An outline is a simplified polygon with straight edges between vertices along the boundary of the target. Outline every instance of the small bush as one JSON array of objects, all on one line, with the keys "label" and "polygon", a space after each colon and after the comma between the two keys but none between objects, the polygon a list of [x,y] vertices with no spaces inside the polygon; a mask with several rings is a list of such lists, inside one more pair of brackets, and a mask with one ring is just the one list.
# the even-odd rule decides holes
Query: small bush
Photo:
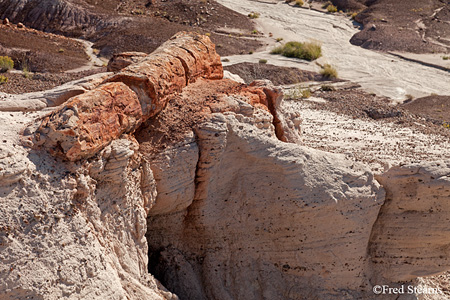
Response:
[{"label": "small bush", "polygon": [[22,65],[23,77],[28,79],[32,79],[33,75],[33,74],[29,72],[29,69],[28,64],[24,63]]},{"label": "small bush", "polygon": [[224,62],[229,62],[231,61],[227,58],[225,58],[220,61]]},{"label": "small bush", "polygon": [[14,68],[14,63],[12,59],[10,57],[6,56],[0,56],[0,71],[2,72],[6,72]]},{"label": "small bush", "polygon": [[284,38],[276,38],[276,42],[281,42],[283,39]]},{"label": "small bush", "polygon": [[338,76],[337,70],[332,66],[329,64],[325,64],[320,72],[321,75],[327,78],[332,79],[337,78]]},{"label": "small bush", "polygon": [[338,11],[336,6],[332,5],[328,5],[327,7],[327,11],[331,13],[334,13]]},{"label": "small bush", "polygon": [[304,1],[302,0],[296,0],[295,2],[295,6],[299,6],[300,7],[304,5]]},{"label": "small bush", "polygon": [[0,84],[4,84],[7,83],[8,79],[6,76],[0,75]]},{"label": "small bush", "polygon": [[309,60],[310,61],[314,60],[318,58],[322,55],[321,50],[321,45],[315,42],[307,42],[303,43],[299,42],[289,42],[284,45],[276,48],[271,51],[272,54],[280,54],[287,57],[291,57]]},{"label": "small bush", "polygon": [[449,60],[450,58],[450,56],[443,56],[443,60]]},{"label": "small bush", "polygon": [[297,86],[297,87],[288,91],[285,95],[286,99],[297,99],[301,98],[303,99],[311,97],[311,90],[309,89],[304,89],[299,86]]},{"label": "small bush", "polygon": [[259,62],[261,64],[266,64],[267,62],[267,60],[265,59],[260,59]]},{"label": "small bush", "polygon": [[351,14],[351,19],[354,20],[355,20],[355,19],[358,14],[357,12]]},{"label": "small bush", "polygon": [[259,33],[258,30],[254,30],[250,33],[254,34],[258,34]]},{"label": "small bush", "polygon": [[65,50],[62,48],[61,48],[57,51],[60,53],[64,53]]},{"label": "small bush", "polygon": [[309,89],[304,89],[300,92],[301,94],[301,98],[307,98],[311,97],[311,90]]},{"label": "small bush", "polygon": [[252,12],[248,14],[248,17],[252,19],[255,19],[260,17],[260,14],[256,12]]}]

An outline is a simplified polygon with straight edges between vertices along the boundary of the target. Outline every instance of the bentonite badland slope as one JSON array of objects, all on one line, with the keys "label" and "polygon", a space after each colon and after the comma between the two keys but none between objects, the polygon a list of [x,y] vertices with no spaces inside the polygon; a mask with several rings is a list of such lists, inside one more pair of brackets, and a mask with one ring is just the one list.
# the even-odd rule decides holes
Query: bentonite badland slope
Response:
[{"label": "bentonite badland slope", "polygon": [[[398,166],[376,177],[366,165],[349,160],[343,155],[329,153],[302,146],[300,136],[301,116],[284,105],[281,91],[265,80],[246,85],[224,78],[220,59],[208,37],[190,33],[179,33],[156,50],[80,93],[48,113],[48,108],[29,114],[15,112],[1,113],[0,202],[0,299],[347,299],[373,299],[372,287],[377,284],[395,285],[403,281],[414,287],[417,277],[439,274],[450,269],[448,250],[449,230],[447,206],[450,196],[450,164],[443,162]],[[396,299],[397,295],[384,295],[385,299]]]}]

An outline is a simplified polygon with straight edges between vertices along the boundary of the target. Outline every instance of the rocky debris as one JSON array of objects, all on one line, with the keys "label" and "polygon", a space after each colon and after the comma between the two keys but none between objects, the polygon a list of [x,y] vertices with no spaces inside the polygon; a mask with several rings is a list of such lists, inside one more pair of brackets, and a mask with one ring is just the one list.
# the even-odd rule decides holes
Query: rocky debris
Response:
[{"label": "rocky debris", "polygon": [[180,32],[162,45],[150,55],[142,59],[139,63],[131,65],[114,75],[106,81],[113,82],[123,82],[136,92],[141,103],[144,119],[154,116],[164,108],[168,100],[167,96],[179,91],[188,84],[194,82],[197,78],[220,79],[223,77],[223,69],[221,64],[219,55],[215,52],[215,47],[208,37],[193,33]]},{"label": "rocky debris", "polygon": [[132,64],[133,64],[137,63],[148,55],[147,53],[137,52],[126,52],[122,53],[116,54],[109,60],[107,67],[107,71],[110,72],[115,72],[119,71]]},{"label": "rocky debris", "polygon": [[282,85],[295,84],[301,82],[321,81],[328,80],[318,73],[307,71],[294,67],[284,67],[278,66],[268,63],[254,63],[244,62],[225,66],[223,69],[239,76],[248,84],[256,80],[266,79],[271,81],[275,85]]},{"label": "rocky debris", "polygon": [[439,274],[450,269],[450,259],[448,255],[448,243],[450,226],[448,222],[450,193],[450,162],[440,162],[415,164],[395,167],[376,178],[387,190],[386,201],[381,210],[373,229],[369,249],[372,263],[376,273],[382,278],[395,282],[412,280],[416,278]]},{"label": "rocky debris", "polygon": [[400,117],[402,116],[402,112],[400,110],[393,108],[389,110],[383,109],[371,108],[367,108],[369,109],[363,110],[366,112],[367,116],[375,120],[377,120],[385,118],[391,118]]},{"label": "rocky debris", "polygon": [[[0,25],[0,54],[9,56],[14,60],[16,69],[21,71],[26,70],[24,80],[32,77],[32,73],[58,73],[78,68],[89,63],[89,58],[86,53],[86,49],[81,41],[55,34],[25,27],[19,24],[16,26],[10,26]],[[6,91],[7,89],[16,90],[14,87],[9,87],[16,84],[9,84],[2,85],[2,90]],[[64,76],[64,74],[53,74],[55,77],[59,75]],[[24,83],[18,82],[17,84],[23,86]],[[17,89],[19,94],[24,92]]]},{"label": "rocky debris", "polygon": [[[448,8],[448,2],[437,0],[419,1],[421,0],[411,0],[406,2],[391,0],[382,0],[378,1],[359,1],[368,6],[356,15],[355,20],[363,25],[361,29],[349,40],[352,44],[375,50],[408,52],[413,53],[444,53],[448,51],[449,47],[449,43],[447,39],[439,39],[444,33],[448,35],[449,29],[447,22],[449,21]],[[434,16],[440,16],[447,21],[441,22]]]},{"label": "rocky debris", "polygon": [[35,145],[41,146],[54,155],[61,156],[69,160],[74,161],[92,156],[111,142],[117,139],[124,133],[132,133],[142,122],[142,111],[136,94],[123,83],[109,83],[71,99],[63,106],[44,119],[35,134]]}]

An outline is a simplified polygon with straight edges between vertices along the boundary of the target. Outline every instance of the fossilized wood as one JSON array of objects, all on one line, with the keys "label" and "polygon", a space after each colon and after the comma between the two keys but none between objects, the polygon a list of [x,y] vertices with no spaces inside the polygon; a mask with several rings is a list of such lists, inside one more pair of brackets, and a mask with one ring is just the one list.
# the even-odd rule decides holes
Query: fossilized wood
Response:
[{"label": "fossilized wood", "polygon": [[132,132],[141,124],[142,112],[136,94],[123,83],[109,83],[71,99],[60,108],[44,119],[35,134],[36,145],[40,145],[54,155],[61,156],[69,160],[74,161],[92,156],[122,134]]},{"label": "fossilized wood", "polygon": [[182,32],[177,34],[158,48],[150,55],[144,58],[140,62],[131,65],[117,73],[107,80],[109,82],[123,82],[129,86],[138,95],[145,120],[155,115],[164,108],[168,100],[168,96],[174,93],[179,92],[188,84],[194,82],[197,78],[220,79],[223,77],[223,70],[219,55],[216,53],[214,45],[207,36],[194,33]]}]

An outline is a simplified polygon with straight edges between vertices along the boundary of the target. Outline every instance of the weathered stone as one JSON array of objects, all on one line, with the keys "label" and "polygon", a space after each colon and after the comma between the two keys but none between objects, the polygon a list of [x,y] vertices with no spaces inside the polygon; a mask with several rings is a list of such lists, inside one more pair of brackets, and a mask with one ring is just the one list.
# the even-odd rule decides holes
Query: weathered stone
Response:
[{"label": "weathered stone", "polygon": [[395,167],[377,178],[387,191],[386,202],[383,206],[373,229],[369,249],[375,272],[385,279],[397,282],[410,280],[419,277],[439,274],[450,269],[449,245],[450,235],[450,225],[448,218],[450,211],[450,162],[435,162]]},{"label": "weathered stone", "polygon": [[137,63],[144,58],[148,56],[148,54],[147,53],[137,52],[122,52],[124,53],[115,54],[109,61],[107,67],[107,71],[110,72],[115,72],[119,71],[132,64]]},{"label": "weathered stone", "polygon": [[67,102],[59,109],[54,112],[43,121],[35,134],[36,144],[48,149],[52,154],[61,156],[73,161],[92,156],[107,145],[112,141],[118,138],[124,133],[128,133],[132,132],[140,125],[142,117],[142,112],[137,97],[134,92],[122,83],[108,83],[94,90],[73,98]]},{"label": "weathered stone", "polygon": [[[344,156],[308,149],[294,144],[281,142],[274,137],[268,137],[267,130],[254,127],[255,114],[246,116],[228,111],[224,113],[214,113],[208,122],[201,123],[195,131],[199,148],[194,199],[189,207],[181,211],[168,199],[160,198],[156,201],[159,206],[173,209],[162,214],[150,214],[147,237],[155,259],[151,267],[156,277],[164,279],[164,284],[183,299],[254,299],[284,300],[289,299],[349,299],[347,291],[354,291],[353,299],[366,299],[365,290],[370,292],[366,250],[372,227],[384,199],[383,190],[368,171],[361,165],[345,160]],[[171,177],[162,177],[158,184],[171,185],[171,190],[177,190]],[[181,173],[177,181],[183,189],[189,180],[187,173]],[[171,161],[174,166],[178,166],[177,155]],[[240,282],[231,286],[228,282]],[[165,169],[172,169],[169,163]]]},{"label": "weathered stone", "polygon": [[37,111],[49,107],[59,106],[69,99],[93,89],[102,84],[106,77],[108,77],[113,73],[107,72],[109,73],[100,73],[85,77],[84,78],[69,82],[49,90],[27,93],[18,95],[6,94],[0,94],[1,101],[0,102],[0,111]]},{"label": "weathered stone", "polygon": [[[0,299],[103,299],[120,300],[124,299],[177,300],[176,296],[166,290],[148,271],[147,243],[145,238],[147,213],[153,204],[156,193],[152,174],[147,162],[142,161],[137,151],[139,146],[133,138],[125,137],[114,141],[88,164],[68,171],[68,163],[58,162],[48,155],[32,153],[21,147],[11,147],[10,157],[3,158],[4,148],[0,149],[0,169],[9,168],[7,173],[0,171],[0,265]],[[5,174],[15,176],[5,178]]]}]

